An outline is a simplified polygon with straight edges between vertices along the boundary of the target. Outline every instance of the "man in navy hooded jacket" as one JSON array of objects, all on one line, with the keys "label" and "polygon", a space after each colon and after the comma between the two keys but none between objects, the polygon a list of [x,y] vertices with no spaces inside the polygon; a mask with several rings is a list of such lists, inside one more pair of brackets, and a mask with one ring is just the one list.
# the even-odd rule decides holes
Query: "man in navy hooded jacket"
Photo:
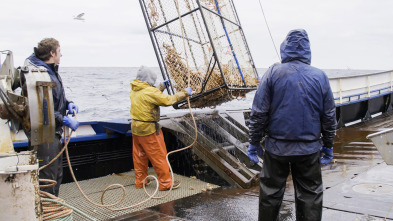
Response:
[{"label": "man in navy hooded jacket", "polygon": [[[264,159],[260,179],[259,220],[278,220],[280,208],[285,190],[287,177],[291,171],[295,190],[296,220],[321,220],[322,214],[322,199],[323,191],[321,169],[321,163],[326,164],[332,160],[333,156],[332,149],[336,126],[335,105],[328,78],[323,71],[311,66],[311,53],[309,39],[304,29],[290,31],[280,48],[282,63],[271,66],[264,75],[261,80],[254,98],[249,126],[250,132],[250,145],[248,149],[249,158],[255,162],[259,162],[257,154]],[[260,143],[264,137],[263,145],[265,149],[264,154]],[[320,152],[326,155],[320,159]]]},{"label": "man in navy hooded jacket", "polygon": [[[59,42],[53,38],[46,38],[39,42],[37,47],[34,48],[34,53],[26,59],[25,66],[42,67],[46,69],[51,79],[51,81],[56,83],[56,85],[52,90],[55,119],[55,141],[50,144],[38,145],[37,156],[39,162],[39,166],[41,167],[49,163],[52,159],[58,155],[62,148],[61,141],[62,132],[63,132],[62,126],[67,126],[75,131],[79,125],[79,121],[67,116],[66,110],[68,109],[68,114],[75,115],[74,111],[78,114],[78,107],[66,99],[63,84],[60,76],[58,72],[58,66],[60,62],[61,55]],[[58,182],[55,186],[44,188],[41,189],[58,197],[59,190],[63,175],[62,164],[62,155],[57,160],[39,172],[39,179],[49,179]]]}]

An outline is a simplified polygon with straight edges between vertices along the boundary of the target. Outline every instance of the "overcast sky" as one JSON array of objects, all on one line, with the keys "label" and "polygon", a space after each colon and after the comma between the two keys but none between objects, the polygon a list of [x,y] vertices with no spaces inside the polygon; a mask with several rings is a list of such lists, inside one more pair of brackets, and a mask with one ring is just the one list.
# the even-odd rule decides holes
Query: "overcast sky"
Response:
[{"label": "overcast sky", "polygon": [[[63,56],[60,64],[67,67],[84,66],[131,67],[143,65],[152,66],[158,66],[138,0],[6,0],[2,0],[0,16],[0,50],[8,49],[14,51],[15,66],[22,65],[25,58],[31,54],[38,41],[46,37],[54,37],[60,41]],[[327,0],[323,1],[309,0],[261,0],[275,43],[278,48],[290,29],[305,28],[310,38],[312,54],[312,65],[324,69],[348,69],[393,70],[393,0]],[[266,68],[278,60],[261,12],[258,0],[234,0],[239,17],[256,66],[260,68]],[[85,12],[85,22],[74,20],[73,16]]]}]

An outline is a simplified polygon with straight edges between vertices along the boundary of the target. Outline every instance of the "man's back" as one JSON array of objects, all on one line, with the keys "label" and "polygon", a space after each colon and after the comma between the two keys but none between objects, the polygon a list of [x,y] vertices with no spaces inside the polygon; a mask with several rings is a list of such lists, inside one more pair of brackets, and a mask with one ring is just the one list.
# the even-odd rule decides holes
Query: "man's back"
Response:
[{"label": "man's back", "polygon": [[[259,220],[274,221],[279,219],[279,212],[285,190],[287,178],[291,172],[295,191],[296,211],[296,220],[314,221],[322,219],[322,201],[323,193],[320,157],[320,151],[323,145],[328,153],[332,151],[336,125],[334,100],[326,74],[322,71],[311,66],[311,51],[308,36],[304,29],[290,31],[280,48],[282,63],[271,66],[263,77],[254,98],[249,126],[250,132],[250,144],[248,148],[248,157],[254,162],[258,162],[257,154],[264,159],[260,179]],[[264,136],[264,143],[265,151],[263,152],[260,142]]]},{"label": "man's back", "polygon": [[276,64],[270,67],[263,77],[256,93],[253,104],[250,122],[250,143],[256,144],[266,134],[265,146],[266,150],[278,155],[295,155],[310,154],[319,151],[322,144],[320,142],[322,132],[322,141],[328,145],[332,145],[336,127],[335,116],[335,107],[333,95],[331,91],[328,78],[325,73],[321,70],[311,66],[311,53],[309,41],[307,33],[303,30],[292,30],[282,44],[280,49],[282,60],[282,64]]},{"label": "man's back", "polygon": [[269,136],[277,139],[292,140],[303,140],[310,141],[319,139],[321,131],[320,120],[323,113],[324,99],[329,96],[330,87],[328,79],[324,72],[307,64],[297,61],[292,61],[287,63],[275,65],[272,69],[272,72],[268,73],[269,82],[266,86],[271,90],[271,104],[269,112],[270,121],[268,126]]}]

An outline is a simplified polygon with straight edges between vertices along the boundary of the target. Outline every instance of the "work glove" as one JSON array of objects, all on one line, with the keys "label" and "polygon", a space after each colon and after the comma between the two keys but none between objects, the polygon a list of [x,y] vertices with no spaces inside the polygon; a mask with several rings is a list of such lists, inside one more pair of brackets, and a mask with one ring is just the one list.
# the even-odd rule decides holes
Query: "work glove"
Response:
[{"label": "work glove", "polygon": [[320,150],[321,156],[320,162],[322,165],[326,165],[330,163],[333,159],[333,146],[332,148],[322,147],[321,152]]},{"label": "work glove", "polygon": [[247,150],[247,153],[250,160],[256,163],[260,162],[259,161],[258,156],[257,158],[257,153],[261,158],[263,155],[263,151],[261,145],[259,144],[256,145],[250,144]]},{"label": "work glove", "polygon": [[171,85],[171,83],[169,79],[166,80],[161,83],[163,83],[165,87],[170,87]]},{"label": "work glove", "polygon": [[190,97],[192,95],[192,91],[191,87],[189,87],[185,88],[185,89]]},{"label": "work glove", "polygon": [[69,103],[68,106],[68,114],[72,114],[72,116],[75,116],[75,112],[78,113],[79,111],[79,110],[78,106],[73,103]]},{"label": "work glove", "polygon": [[75,119],[71,117],[65,116],[63,118],[63,125],[64,125],[72,129],[72,131],[75,131],[79,126],[79,121],[78,121]]}]

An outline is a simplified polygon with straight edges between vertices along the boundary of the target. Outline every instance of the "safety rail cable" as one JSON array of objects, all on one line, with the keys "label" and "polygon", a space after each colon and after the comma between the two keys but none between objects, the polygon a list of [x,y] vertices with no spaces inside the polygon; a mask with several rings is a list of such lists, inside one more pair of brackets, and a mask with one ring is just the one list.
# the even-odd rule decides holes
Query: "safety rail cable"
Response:
[{"label": "safety rail cable", "polygon": [[227,31],[226,28],[224,21],[221,14],[219,6],[217,0],[215,0],[215,4],[217,11],[220,16],[220,19],[226,36],[231,50],[238,68],[240,74],[243,82],[246,87],[247,85],[242,72],[240,66],[235,52]]}]

